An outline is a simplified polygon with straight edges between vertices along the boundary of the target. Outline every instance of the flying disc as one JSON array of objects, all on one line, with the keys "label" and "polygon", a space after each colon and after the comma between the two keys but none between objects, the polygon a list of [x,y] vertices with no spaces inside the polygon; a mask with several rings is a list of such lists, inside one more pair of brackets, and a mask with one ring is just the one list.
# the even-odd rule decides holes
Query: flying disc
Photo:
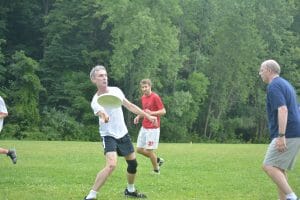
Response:
[{"label": "flying disc", "polygon": [[106,93],[101,95],[100,95],[97,100],[100,105],[107,108],[117,108],[121,106],[122,104],[122,99],[116,95],[110,93]]}]

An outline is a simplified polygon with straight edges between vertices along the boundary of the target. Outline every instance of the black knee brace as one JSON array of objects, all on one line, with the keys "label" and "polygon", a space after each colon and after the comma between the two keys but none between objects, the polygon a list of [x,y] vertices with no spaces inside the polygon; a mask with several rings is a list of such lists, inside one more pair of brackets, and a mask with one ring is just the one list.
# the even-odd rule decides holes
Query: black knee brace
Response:
[{"label": "black knee brace", "polygon": [[127,164],[128,164],[127,171],[127,172],[131,174],[135,174],[137,170],[138,163],[137,163],[136,159],[132,160],[126,160]]}]

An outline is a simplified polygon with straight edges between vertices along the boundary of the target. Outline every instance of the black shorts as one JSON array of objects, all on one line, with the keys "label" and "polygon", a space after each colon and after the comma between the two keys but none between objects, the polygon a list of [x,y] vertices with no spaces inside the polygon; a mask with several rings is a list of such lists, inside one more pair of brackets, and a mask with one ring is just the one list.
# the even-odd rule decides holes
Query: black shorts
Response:
[{"label": "black shorts", "polygon": [[134,152],[134,148],[130,137],[129,134],[127,134],[121,138],[117,139],[113,137],[109,136],[104,136],[102,137],[104,150],[104,154],[106,154],[108,152],[117,152],[118,156],[126,156]]}]

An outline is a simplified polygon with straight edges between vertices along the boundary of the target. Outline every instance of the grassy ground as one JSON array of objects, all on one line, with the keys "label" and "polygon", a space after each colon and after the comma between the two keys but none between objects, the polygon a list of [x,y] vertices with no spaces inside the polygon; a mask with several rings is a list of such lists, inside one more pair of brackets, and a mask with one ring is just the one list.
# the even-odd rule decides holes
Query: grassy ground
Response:
[{"label": "grassy ground", "polygon": [[[150,161],[143,157],[138,156],[139,163],[136,187],[147,195],[148,199],[157,200],[225,200],[268,200],[277,199],[275,187],[266,175],[261,171],[261,164],[267,145],[239,144],[160,144],[159,153],[166,161],[161,170],[161,175],[151,175]],[[0,141],[0,146],[7,148],[16,146],[18,155],[18,165],[13,165],[5,155],[0,155],[0,200],[6,200],[29,200],[34,199],[45,200],[82,199],[92,187],[96,173],[104,166],[104,158],[101,143],[77,142],[7,141]],[[99,193],[98,199],[113,200],[126,199],[122,196],[126,185],[125,175],[126,165],[122,158],[119,158],[118,167]],[[300,195],[300,163],[298,163],[294,171],[290,172],[290,182],[296,192]]]}]

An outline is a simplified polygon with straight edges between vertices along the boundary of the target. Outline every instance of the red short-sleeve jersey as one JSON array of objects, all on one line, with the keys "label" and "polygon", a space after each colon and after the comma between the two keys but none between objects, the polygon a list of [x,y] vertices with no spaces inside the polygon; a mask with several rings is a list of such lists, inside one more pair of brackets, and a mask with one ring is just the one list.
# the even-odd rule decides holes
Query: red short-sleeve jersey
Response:
[{"label": "red short-sleeve jersey", "polygon": [[[151,111],[157,111],[163,109],[164,107],[163,103],[161,99],[157,93],[151,92],[152,93],[148,96],[144,95],[141,97],[142,105],[143,110],[145,110],[147,109]],[[160,118],[161,117],[157,116],[158,122],[158,127],[154,126],[148,119],[144,117],[142,124],[143,127],[146,128],[156,128],[160,127]]]}]

